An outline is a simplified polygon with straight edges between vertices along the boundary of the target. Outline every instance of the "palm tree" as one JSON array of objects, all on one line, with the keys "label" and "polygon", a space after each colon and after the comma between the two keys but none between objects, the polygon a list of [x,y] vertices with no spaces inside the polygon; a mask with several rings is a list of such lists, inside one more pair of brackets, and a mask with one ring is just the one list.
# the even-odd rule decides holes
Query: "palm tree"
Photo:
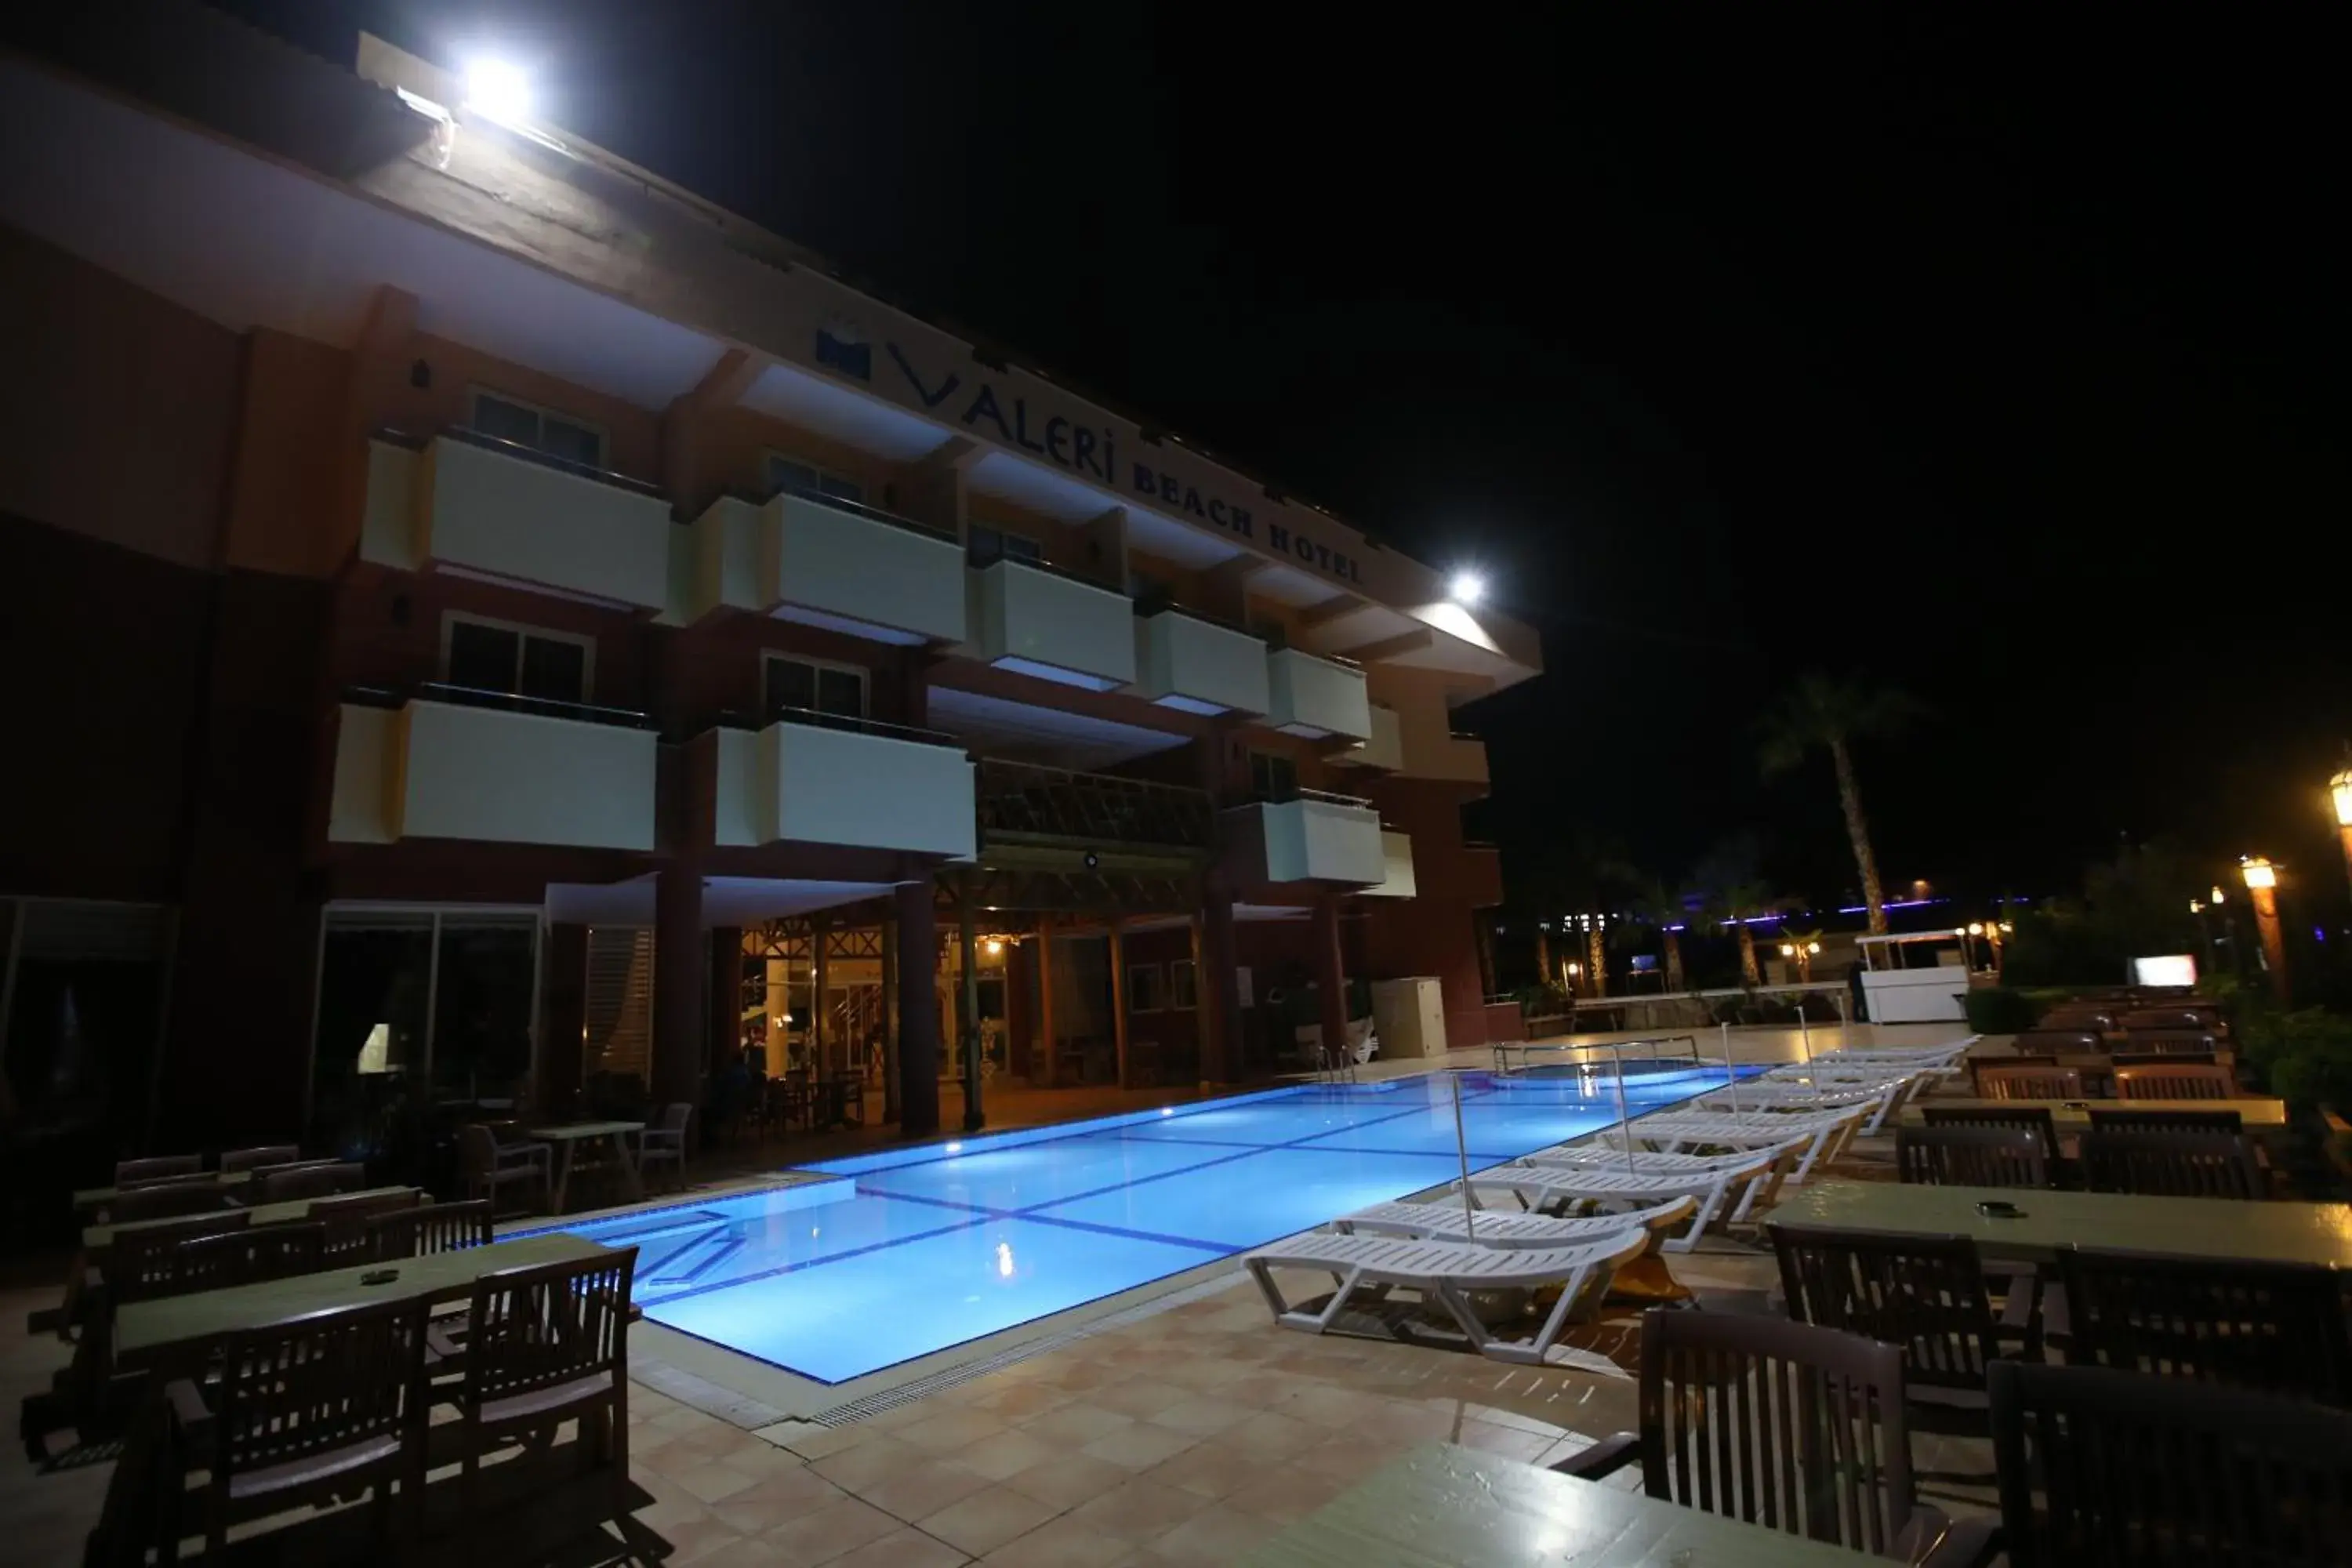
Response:
[{"label": "palm tree", "polygon": [[1732,924],[1738,943],[1743,984],[1750,988],[1761,984],[1762,976],[1750,921],[1791,908],[1795,901],[1773,893],[1759,870],[1759,850],[1753,837],[1743,834],[1715,847],[1702,861],[1693,877],[1704,890],[1706,920]]},{"label": "palm tree", "polygon": [[1665,965],[1664,984],[1668,994],[1685,990],[1685,971],[1680,942],[1681,928],[1689,921],[1685,895],[1673,889],[1663,879],[1650,878],[1642,884],[1630,903],[1631,924],[1620,930],[1632,931],[1645,929],[1657,932],[1663,941]]},{"label": "palm tree", "polygon": [[1918,704],[1905,693],[1856,678],[1832,678],[1815,671],[1801,678],[1768,717],[1761,762],[1767,776],[1791,770],[1814,750],[1827,750],[1832,762],[1845,824],[1862,881],[1870,932],[1882,935],[1886,930],[1883,894],[1850,750],[1855,738],[1893,733],[1919,711]]}]

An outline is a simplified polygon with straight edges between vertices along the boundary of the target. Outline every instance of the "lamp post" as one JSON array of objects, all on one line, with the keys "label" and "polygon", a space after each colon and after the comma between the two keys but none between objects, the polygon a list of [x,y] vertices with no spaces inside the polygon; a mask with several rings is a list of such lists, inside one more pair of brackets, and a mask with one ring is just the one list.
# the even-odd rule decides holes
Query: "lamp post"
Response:
[{"label": "lamp post", "polygon": [[2283,935],[2275,898],[2277,869],[2265,857],[2242,858],[2241,870],[2256,914],[2261,942],[2273,993],[2283,1005],[2289,999]]},{"label": "lamp post", "polygon": [[2330,783],[2333,809],[2338,826],[2340,843],[2346,862],[2347,878],[2352,878],[2352,766],[2348,766],[2335,774]]}]

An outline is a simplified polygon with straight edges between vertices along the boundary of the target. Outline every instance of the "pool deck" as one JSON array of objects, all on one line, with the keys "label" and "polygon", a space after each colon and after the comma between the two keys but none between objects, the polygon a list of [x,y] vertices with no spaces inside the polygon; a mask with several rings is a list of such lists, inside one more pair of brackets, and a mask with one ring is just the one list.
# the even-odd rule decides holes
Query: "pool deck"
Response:
[{"label": "pool deck", "polygon": [[[601,1529],[561,1553],[567,1563],[661,1560],[670,1564],[997,1565],[1225,1563],[1412,1447],[1433,1438],[1541,1462],[1634,1424],[1635,1308],[1615,1309],[1568,1335],[1570,1364],[1518,1369],[1438,1348],[1279,1331],[1229,1259],[1012,1333],[1046,1329],[1030,1343],[967,1345],[824,1394],[830,1410],[778,1405],[776,1385],[744,1386],[721,1352],[647,1324],[633,1332],[632,1473],[645,1498],[623,1539]],[[112,1466],[105,1460],[44,1475],[20,1459],[0,1468],[0,1505],[29,1562],[76,1561]],[[56,1275],[34,1260],[0,1288],[0,1394],[13,1400],[46,1384],[67,1347],[24,1332],[25,1313],[54,1300]],[[1774,1274],[1769,1251],[1714,1237],[1670,1262],[1675,1278],[1712,1305],[1759,1306]],[[1164,1093],[1000,1095],[991,1129],[1011,1125],[1029,1100],[1060,1101],[1071,1121],[1171,1102]],[[1930,1471],[1990,1472],[1985,1445],[1915,1435],[1915,1466]],[[1782,1061],[1801,1054],[1794,1031],[1745,1030],[1732,1035],[1737,1061]],[[1484,1047],[1441,1062],[1370,1066],[1365,1077],[1492,1064]],[[696,1195],[747,1186],[746,1171],[697,1166]],[[1954,1037],[1952,1026],[1875,1030],[1881,1043],[1918,1044]],[[1959,1512],[1984,1508],[1990,1494],[1937,1487],[1933,1500]],[[1885,1151],[1864,1147],[1842,1174],[1885,1174]],[[757,1165],[823,1156],[779,1143]],[[887,1143],[887,1138],[851,1142],[841,1154]]]}]

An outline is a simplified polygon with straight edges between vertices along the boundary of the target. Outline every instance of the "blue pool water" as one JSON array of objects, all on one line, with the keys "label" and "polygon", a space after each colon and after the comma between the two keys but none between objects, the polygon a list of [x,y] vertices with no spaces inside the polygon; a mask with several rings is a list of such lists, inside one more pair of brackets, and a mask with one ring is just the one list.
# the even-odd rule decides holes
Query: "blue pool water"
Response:
[{"label": "blue pool water", "polygon": [[[635,1299],[652,1321],[831,1384],[1132,1289],[1453,1179],[1459,1171],[1450,1076],[1440,1074],[1375,1084],[1297,1087],[1202,1104],[880,1152],[803,1167],[838,1178],[823,1184],[672,1206],[563,1228],[606,1243],[638,1246]],[[1617,1120],[1614,1080],[1571,1072],[1538,1078],[1461,1077],[1463,1129],[1473,1170],[1590,1133]],[[1634,1116],[1722,1086],[1725,1069],[1660,1064],[1637,1074],[1628,1063],[1627,1100]]]}]

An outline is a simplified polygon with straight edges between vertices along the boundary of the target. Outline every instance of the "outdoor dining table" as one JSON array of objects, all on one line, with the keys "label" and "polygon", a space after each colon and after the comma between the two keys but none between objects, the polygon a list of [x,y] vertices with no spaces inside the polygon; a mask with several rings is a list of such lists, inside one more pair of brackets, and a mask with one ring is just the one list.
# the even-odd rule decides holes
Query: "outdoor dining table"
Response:
[{"label": "outdoor dining table", "polygon": [[[149,1373],[147,1393],[125,1438],[86,1562],[141,1563],[161,1521],[162,1488],[175,1471],[167,1464],[169,1428],[163,1391],[170,1378],[199,1368],[221,1337],[238,1331],[276,1327],[344,1308],[395,1302],[448,1303],[468,1299],[478,1277],[499,1270],[583,1259],[605,1251],[602,1245],[563,1233],[552,1233],[479,1247],[282,1278],[262,1282],[128,1304],[117,1310],[114,1351],[119,1370]],[[394,1278],[373,1286],[362,1279],[388,1268]]]},{"label": "outdoor dining table", "polygon": [[[358,1190],[352,1193],[328,1194],[319,1198],[300,1198],[248,1206],[243,1211],[250,1216],[247,1224],[254,1227],[299,1221],[306,1218],[312,1204],[329,1199],[385,1197],[417,1192],[414,1186],[395,1184]],[[86,1258],[93,1260],[109,1248],[117,1234],[159,1226],[176,1226],[194,1216],[181,1215],[156,1219],[88,1226],[81,1232],[81,1248]],[[234,1214],[235,1210],[224,1208],[223,1214]]]},{"label": "outdoor dining table", "polygon": [[[72,1201],[77,1214],[109,1207],[126,1190],[117,1184],[74,1191]],[[209,1172],[210,1183],[188,1183],[184,1184],[194,1186],[206,1186],[220,1191],[225,1196],[231,1195],[251,1181],[253,1173],[249,1169],[232,1172]]]},{"label": "outdoor dining table", "polygon": [[621,1173],[629,1198],[633,1201],[643,1196],[642,1180],[628,1141],[631,1135],[644,1131],[645,1122],[630,1121],[604,1121],[546,1126],[528,1130],[527,1136],[557,1146],[551,1199],[554,1214],[566,1212],[568,1186],[577,1149],[583,1143],[608,1140],[615,1166]]},{"label": "outdoor dining table", "polygon": [[[1959,1235],[1971,1238],[1986,1257],[2045,1262],[2069,1244],[2221,1259],[2315,1264],[2352,1270],[2352,1205],[1885,1183],[1824,1182],[1784,1196],[1770,1217],[1782,1224],[1875,1234]],[[2011,1204],[2015,1217],[1997,1217],[1979,1209],[1979,1204]]]},{"label": "outdoor dining table", "polygon": [[[2290,1128],[2284,1100],[2267,1097],[2235,1097],[2219,1099],[2168,1100],[2098,1100],[2095,1107],[2101,1111],[2197,1112],[2237,1111],[2245,1134],[2262,1139],[2284,1136]],[[2093,1101],[2028,1099],[2000,1100],[1939,1096],[1924,1105],[1916,1102],[1905,1106],[1898,1118],[1903,1126],[1925,1126],[1927,1110],[2048,1110],[2055,1129],[2062,1133],[2078,1133],[2091,1130]]]},{"label": "outdoor dining table", "polygon": [[1240,1561],[1255,1568],[1360,1568],[1374,1563],[1409,1568],[1480,1568],[1536,1563],[1572,1563],[1580,1568],[1693,1568],[1737,1564],[1744,1568],[1854,1568],[1884,1559],[1561,1474],[1527,1463],[1443,1444],[1430,1444],[1406,1453],[1319,1510],[1269,1538]]}]

